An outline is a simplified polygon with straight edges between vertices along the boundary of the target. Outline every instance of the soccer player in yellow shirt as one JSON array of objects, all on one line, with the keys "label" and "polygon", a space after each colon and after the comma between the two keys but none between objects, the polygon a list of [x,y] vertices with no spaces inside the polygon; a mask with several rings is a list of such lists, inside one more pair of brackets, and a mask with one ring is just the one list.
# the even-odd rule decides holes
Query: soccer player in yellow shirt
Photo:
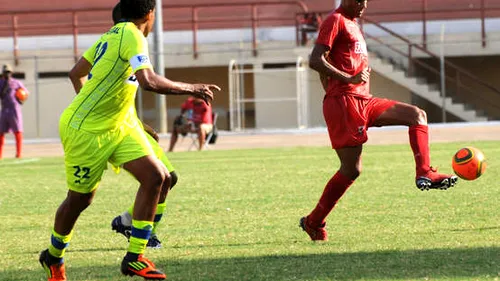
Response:
[{"label": "soccer player in yellow shirt", "polygon": [[67,281],[63,257],[71,239],[74,226],[79,216],[91,203],[108,162],[117,167],[121,166],[135,177],[140,183],[134,205],[131,235],[128,250],[121,264],[121,272],[126,275],[136,275],[152,280],[164,280],[167,276],[157,269],[154,264],[143,256],[151,232],[162,185],[168,173],[167,169],[157,158],[135,112],[135,93],[139,85],[144,89],[161,94],[190,95],[201,98],[209,103],[213,98],[213,90],[220,90],[219,86],[208,84],[190,84],[172,81],[155,73],[149,59],[146,37],[153,28],[156,0],[120,0],[122,15],[128,21],[119,23],[106,32],[83,56],[75,65],[69,75],[75,89],[78,94],[61,115],[59,126],[60,135],[65,154],[65,161],[68,190],[66,198],[57,210],[49,248],[41,252],[39,260],[47,273],[49,281]]},{"label": "soccer player in yellow shirt", "polygon": [[[143,122],[142,124],[146,132],[148,140],[151,145],[156,156],[165,166],[167,168],[168,174],[162,186],[162,188],[158,202],[154,219],[152,232],[147,244],[147,248],[154,248],[156,249],[161,248],[161,241],[158,239],[157,234],[158,225],[162,219],[166,206],[166,198],[170,189],[171,189],[176,185],[178,178],[173,166],[170,162],[163,149],[158,143],[159,139],[158,135],[155,130]],[[129,240],[131,235],[132,219],[134,205],[132,204],[126,211],[113,219],[111,225],[113,230],[125,236]],[[117,3],[113,9],[112,14],[112,18],[115,25],[126,20],[122,16],[120,3]]]}]

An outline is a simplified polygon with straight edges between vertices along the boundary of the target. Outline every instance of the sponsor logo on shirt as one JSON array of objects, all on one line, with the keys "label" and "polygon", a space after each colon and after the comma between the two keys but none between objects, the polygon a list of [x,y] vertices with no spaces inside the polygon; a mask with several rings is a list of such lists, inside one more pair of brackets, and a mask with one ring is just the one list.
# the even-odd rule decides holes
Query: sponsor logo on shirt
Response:
[{"label": "sponsor logo on shirt", "polygon": [[137,79],[138,78],[134,75],[132,75],[128,77],[126,81],[126,83],[138,86],[139,85]]},{"label": "sponsor logo on shirt", "polygon": [[137,55],[137,59],[140,64],[147,64],[149,63],[149,59],[148,56],[143,55],[139,55],[138,57]]},{"label": "sponsor logo on shirt", "polygon": [[363,42],[357,41],[359,42],[355,42],[355,53],[358,54],[363,54],[367,55],[368,54],[367,47],[365,42]]},{"label": "sponsor logo on shirt", "polygon": [[151,65],[148,55],[144,54],[137,54],[130,59],[130,65],[131,65],[134,72],[140,67],[149,66]]}]

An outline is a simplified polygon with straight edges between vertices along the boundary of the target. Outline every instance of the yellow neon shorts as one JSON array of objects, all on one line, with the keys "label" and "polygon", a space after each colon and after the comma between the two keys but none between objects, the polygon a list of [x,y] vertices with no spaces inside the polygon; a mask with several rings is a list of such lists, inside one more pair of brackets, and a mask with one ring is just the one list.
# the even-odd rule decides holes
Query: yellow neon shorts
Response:
[{"label": "yellow neon shorts", "polygon": [[148,140],[151,145],[155,155],[166,167],[169,173],[175,170],[173,166],[166,155],[163,149],[155,139],[148,134],[146,132],[146,136]]},{"label": "yellow neon shorts", "polygon": [[116,167],[122,166],[123,164],[147,155],[155,155],[152,147],[143,129],[139,126],[132,128],[125,126],[112,130],[106,132],[99,135],[86,133],[86,132],[69,127],[66,123],[61,122],[60,127],[60,134],[65,154],[65,163],[68,189],[84,194],[89,193],[96,189],[109,162]]}]

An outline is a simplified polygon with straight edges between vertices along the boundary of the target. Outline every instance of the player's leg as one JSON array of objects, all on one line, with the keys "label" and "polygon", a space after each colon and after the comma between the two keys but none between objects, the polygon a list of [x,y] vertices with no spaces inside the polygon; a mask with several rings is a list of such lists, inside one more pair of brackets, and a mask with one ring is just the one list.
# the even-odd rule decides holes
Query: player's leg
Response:
[{"label": "player's leg", "polygon": [[327,233],[325,229],[326,221],[325,223],[326,218],[335,206],[338,201],[361,173],[361,161],[362,145],[354,147],[348,147],[336,149],[336,151],[341,163],[341,167],[333,176],[326,185],[317,205],[309,215],[301,219],[301,227],[308,233],[312,240],[327,240]]},{"label": "player's leg", "polygon": [[[177,172],[173,171],[168,173],[164,182],[158,203],[152,233],[152,235],[149,240],[147,246],[153,248],[157,248],[161,247],[161,243],[155,235],[156,235],[158,227],[163,217],[166,206],[166,199],[169,189],[173,188],[177,182],[178,178],[176,173]],[[120,215],[114,218],[111,224],[114,231],[123,235],[129,240],[131,233],[132,220],[132,216],[134,208],[133,203],[127,210]],[[158,241],[152,241],[156,239]]]},{"label": "player's leg", "polygon": [[158,237],[157,234],[158,227],[164,215],[166,207],[166,200],[168,193],[171,188],[171,183],[172,177],[165,165],[163,166],[164,172],[166,176],[165,180],[162,186],[162,188],[158,202],[154,219],[153,223],[153,227],[150,238],[148,241],[147,246],[149,248],[158,249],[162,247],[161,242]]},{"label": "player's leg", "polygon": [[82,135],[77,131],[60,126],[60,131],[65,153],[65,160],[67,183],[69,190],[65,199],[58,208],[56,214],[49,247],[40,254],[39,261],[46,271],[50,281],[62,281],[66,280],[64,262],[63,258],[72,236],[73,228],[79,216],[91,203],[100,180],[105,169],[110,147],[107,143],[99,142],[97,136]]},{"label": "player's leg", "polygon": [[452,175],[436,173],[438,171],[430,166],[430,160],[429,141],[427,120],[427,116],[425,111],[415,106],[404,103],[381,99],[374,98],[371,102],[371,113],[373,121],[371,126],[379,126],[404,125],[409,127],[409,140],[414,156],[416,167],[416,184],[418,188],[422,190],[435,189],[446,189],[454,185],[457,181],[457,177]]},{"label": "player's leg", "polygon": [[56,213],[54,225],[51,237],[51,242],[47,250],[42,251],[39,257],[39,261],[45,270],[50,281],[65,281],[66,279],[64,263],[64,255],[72,237],[73,228],[80,214],[90,205],[95,194],[95,190],[90,193],[84,194],[69,190],[66,198],[59,207]]},{"label": "player's leg", "polygon": [[0,133],[0,159],[2,158],[3,154],[3,149],[5,142],[5,137],[4,133]]},{"label": "player's leg", "polygon": [[299,225],[307,232],[312,240],[327,240],[327,233],[325,227],[325,219],[348,188],[359,175],[361,170],[361,159],[362,145],[367,139],[366,130],[364,130],[366,120],[363,115],[363,107],[364,101],[353,97],[344,96],[340,97],[326,97],[323,102],[323,113],[328,129],[330,139],[332,146],[336,151],[341,163],[340,169],[334,174],[325,187],[322,195],[314,210],[307,216],[302,218]]},{"label": "player's leg", "polygon": [[18,131],[19,132],[14,132],[15,139],[16,143],[16,158],[21,158],[22,154],[22,150],[23,134],[22,132]]},{"label": "player's leg", "polygon": [[137,275],[149,279],[155,279],[162,280],[166,278],[165,274],[155,268],[154,264],[143,256],[146,248],[147,243],[152,233],[157,206],[165,176],[164,172],[158,160],[152,155],[148,155],[135,160],[130,161],[124,164],[124,168],[134,176],[139,181],[140,185],[135,200],[133,214],[131,235],[127,252],[122,262],[121,270],[123,274],[132,276]]},{"label": "player's leg", "polygon": [[158,205],[156,209],[156,213],[154,221],[153,229],[151,237],[148,242],[148,247],[153,248],[161,248],[161,243],[157,235],[158,227],[162,219],[165,214],[165,210],[167,206],[166,202],[168,193],[177,183],[177,174],[174,170],[174,168],[161,148],[161,146],[159,151],[154,146],[153,148],[155,151],[158,158],[164,164],[165,173],[167,176],[161,190],[160,198],[158,201]]},{"label": "player's leg", "polygon": [[206,148],[208,144],[207,143],[207,136],[212,132],[214,128],[213,124],[202,123],[200,126],[201,130],[204,132],[203,147]]},{"label": "player's leg", "polygon": [[198,136],[198,150],[203,150],[203,149],[205,142],[206,138],[206,134],[207,134],[205,129],[203,126],[203,124],[199,124],[196,129],[196,132]]},{"label": "player's leg", "polygon": [[178,139],[178,134],[179,134],[177,126],[174,125],[174,127],[172,131],[169,147],[169,152],[172,152],[176,143]]},{"label": "player's leg", "polygon": [[169,191],[176,185],[178,178],[173,166],[159,144],[155,142],[152,145],[156,155],[158,159],[162,162],[165,174],[167,175],[166,179],[163,185],[159,200],[155,217],[154,222],[151,239],[148,242],[147,246],[151,248],[161,248],[161,241],[158,239],[157,234],[158,227],[164,215],[166,207],[166,199]]},{"label": "player's leg", "polygon": [[[162,162],[166,169],[165,172],[166,178],[162,186],[162,190],[160,196],[154,221],[154,225],[151,236],[146,247],[153,248],[161,248],[161,242],[156,235],[159,224],[166,208],[166,198],[169,190],[173,188],[177,182],[177,175],[174,170],[173,166],[167,157],[162,148],[150,135],[146,135],[150,143],[157,158]],[[128,209],[128,210],[113,219],[112,224],[112,229],[119,233],[123,234],[128,239],[130,238],[133,208],[133,203]]]},{"label": "player's leg", "polygon": [[[169,173],[165,170],[166,177],[162,187],[160,195],[156,209],[156,212],[153,223],[153,227],[150,238],[147,243],[147,247],[156,249],[161,248],[161,242],[158,237],[157,234],[158,227],[164,215],[166,207],[166,198],[169,190],[175,185],[174,183],[177,179],[176,172]],[[111,224],[113,230],[124,235],[128,239],[130,239],[132,226],[132,218],[134,210],[134,205],[131,205],[127,210],[120,215],[114,218]]]},{"label": "player's leg", "polygon": [[16,144],[16,158],[21,158],[22,152],[23,132],[22,134],[23,128],[23,122],[22,113],[19,111],[14,114],[11,119],[11,126],[12,130],[14,133]]},{"label": "player's leg", "polygon": [[147,279],[153,279],[162,280],[166,278],[166,275],[157,269],[154,264],[144,257],[146,245],[151,235],[158,202],[163,184],[166,176],[164,172],[163,165],[156,157],[143,129],[140,126],[129,130],[123,140],[117,147],[109,161],[115,166],[121,166],[136,178],[139,183],[139,188],[136,195],[132,219],[132,226],[128,249],[121,266],[121,272],[126,275],[137,275]]},{"label": "player's leg", "polygon": [[6,121],[6,114],[3,110],[1,111],[0,112],[0,159],[2,158],[3,154],[3,149],[5,142],[5,133],[9,132],[8,131],[8,125]]}]

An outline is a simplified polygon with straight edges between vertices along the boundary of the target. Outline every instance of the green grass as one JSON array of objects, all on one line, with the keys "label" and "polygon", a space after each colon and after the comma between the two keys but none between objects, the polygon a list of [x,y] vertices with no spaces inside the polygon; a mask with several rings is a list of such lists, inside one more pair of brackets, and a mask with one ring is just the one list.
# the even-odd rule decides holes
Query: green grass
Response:
[{"label": "green grass", "polygon": [[[181,180],[168,197],[167,214],[159,232],[164,248],[160,250],[148,250],[147,255],[169,275],[169,280],[382,280],[499,280],[500,264],[500,192],[498,181],[500,142],[479,142],[471,144],[481,149],[488,159],[488,170],[479,180],[470,182],[462,181],[452,190],[420,192],[414,185],[414,167],[412,155],[408,145],[382,146],[366,146],[363,159],[363,173],[328,218],[329,243],[314,243],[298,228],[298,220],[314,207],[327,181],[338,166],[338,160],[330,148],[294,148],[177,153],[169,155],[179,174]],[[20,163],[10,159],[0,161],[0,258],[0,280],[44,280],[44,273],[37,262],[38,252],[48,246],[54,213],[66,193],[63,160],[59,158],[44,158],[37,162]],[[108,170],[93,204],[79,219],[66,259],[69,280],[131,280],[119,274],[119,265],[127,246],[126,239],[110,230],[111,219],[127,208],[134,198],[137,185],[128,174],[117,175]],[[451,143],[432,145],[432,162],[444,172],[451,172],[451,155],[465,143]]]}]

